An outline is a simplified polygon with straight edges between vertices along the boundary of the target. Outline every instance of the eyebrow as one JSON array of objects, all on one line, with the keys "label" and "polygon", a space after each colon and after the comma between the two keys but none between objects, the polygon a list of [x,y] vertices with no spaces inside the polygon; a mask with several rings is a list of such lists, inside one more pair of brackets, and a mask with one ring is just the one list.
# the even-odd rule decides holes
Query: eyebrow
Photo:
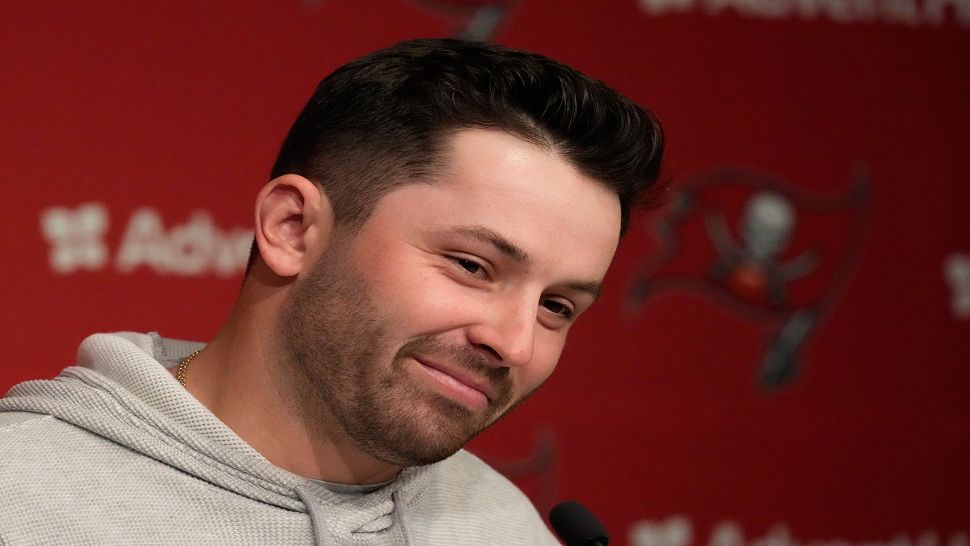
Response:
[{"label": "eyebrow", "polygon": [[456,234],[472,238],[492,246],[507,257],[520,264],[527,264],[531,259],[528,253],[498,233],[484,226],[459,226],[449,230]]},{"label": "eyebrow", "polygon": [[[527,264],[531,259],[528,253],[510,241],[505,237],[491,229],[483,226],[475,225],[473,226],[459,226],[447,230],[457,235],[469,237],[492,246],[507,257],[520,264]],[[564,285],[571,290],[590,295],[594,301],[598,298],[602,291],[602,283],[594,281],[572,281]]]},{"label": "eyebrow", "polygon": [[594,301],[597,300],[602,291],[602,284],[598,282],[592,281],[586,282],[578,281],[576,282],[570,282],[566,284],[567,287],[575,291],[581,292],[591,295]]}]

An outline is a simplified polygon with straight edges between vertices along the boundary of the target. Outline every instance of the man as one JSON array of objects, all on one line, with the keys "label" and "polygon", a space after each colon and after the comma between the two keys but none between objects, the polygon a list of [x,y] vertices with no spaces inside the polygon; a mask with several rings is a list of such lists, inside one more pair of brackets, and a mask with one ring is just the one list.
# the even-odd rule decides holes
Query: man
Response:
[{"label": "man", "polygon": [[571,325],[594,302],[634,203],[656,179],[663,142],[653,117],[607,87],[545,57],[491,45],[447,40],[416,40],[375,53],[338,69],[321,83],[284,142],[271,179],[256,198],[254,253],[238,301],[220,332],[206,347],[149,334],[99,334],[86,339],[79,349],[79,363],[53,380],[18,384],[0,404],[0,543],[108,543],[531,544],[556,543],[529,502],[514,486],[461,447],[530,394],[553,372]]}]

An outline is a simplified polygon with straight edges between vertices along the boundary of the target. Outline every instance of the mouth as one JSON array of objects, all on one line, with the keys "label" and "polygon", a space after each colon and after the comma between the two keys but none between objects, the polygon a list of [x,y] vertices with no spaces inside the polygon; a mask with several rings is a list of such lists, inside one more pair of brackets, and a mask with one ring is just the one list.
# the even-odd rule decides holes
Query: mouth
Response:
[{"label": "mouth", "polygon": [[462,367],[441,363],[423,357],[411,356],[418,366],[422,380],[434,390],[473,411],[484,411],[496,397],[495,389],[487,379]]}]

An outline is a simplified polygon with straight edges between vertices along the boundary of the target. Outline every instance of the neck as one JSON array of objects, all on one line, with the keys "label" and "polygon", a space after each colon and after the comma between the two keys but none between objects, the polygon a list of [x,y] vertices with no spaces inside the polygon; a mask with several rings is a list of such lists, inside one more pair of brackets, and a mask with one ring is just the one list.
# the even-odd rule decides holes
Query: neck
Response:
[{"label": "neck", "polygon": [[185,373],[187,390],[240,437],[273,464],[295,474],[309,478],[347,484],[366,484],[387,482],[400,471],[402,467],[381,461],[358,449],[346,436],[333,418],[320,422],[320,411],[305,411],[280,368],[280,355],[271,336],[274,328],[271,318],[276,316],[284,295],[275,287],[264,286],[250,278],[232,314],[220,332],[192,362]]}]

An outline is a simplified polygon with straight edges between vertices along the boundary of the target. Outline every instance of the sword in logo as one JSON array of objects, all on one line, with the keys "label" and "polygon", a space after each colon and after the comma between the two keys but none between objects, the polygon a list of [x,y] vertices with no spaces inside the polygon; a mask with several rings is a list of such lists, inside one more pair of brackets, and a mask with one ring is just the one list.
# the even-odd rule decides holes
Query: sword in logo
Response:
[{"label": "sword in logo", "polygon": [[506,17],[509,11],[515,4],[515,0],[414,0],[418,4],[438,12],[450,15],[460,20],[460,27],[452,34],[456,38],[479,41],[489,41]]}]

